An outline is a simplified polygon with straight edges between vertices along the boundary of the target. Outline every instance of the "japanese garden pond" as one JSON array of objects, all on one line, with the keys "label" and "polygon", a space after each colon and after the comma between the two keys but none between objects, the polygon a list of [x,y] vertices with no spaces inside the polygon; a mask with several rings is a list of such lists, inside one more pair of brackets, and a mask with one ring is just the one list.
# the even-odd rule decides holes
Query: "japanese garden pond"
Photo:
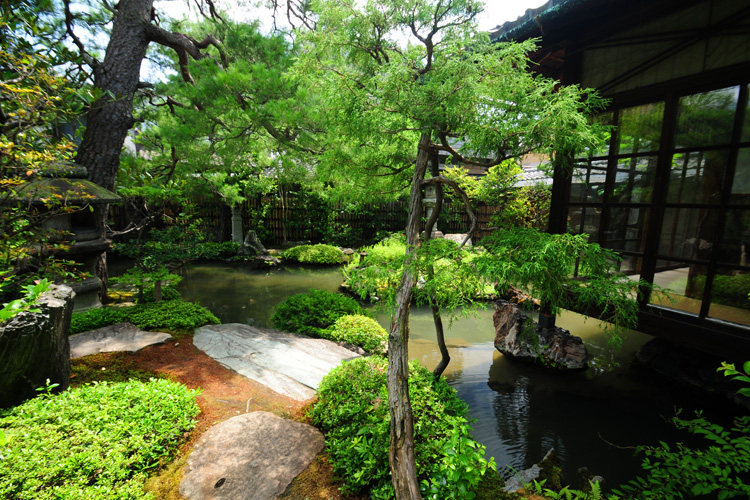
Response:
[{"label": "japanese garden pond", "polygon": [[[510,360],[495,350],[491,306],[473,315],[456,319],[446,330],[446,339],[452,359],[445,375],[470,408],[475,438],[487,447],[487,457],[494,457],[500,471],[506,478],[540,461],[550,448],[554,448],[562,461],[566,480],[577,487],[576,469],[583,466],[606,479],[608,487],[614,487],[640,474],[640,457],[634,457],[632,446],[682,441],[691,436],[676,432],[669,422],[678,407],[684,409],[683,416],[692,416],[692,410],[705,409],[720,412],[725,405],[703,394],[684,390],[638,367],[633,361],[637,349],[652,337],[636,332],[628,332],[620,350],[608,349],[606,338],[597,321],[566,311],[558,319],[558,325],[583,338],[591,355],[598,358],[599,368],[590,368],[584,372],[562,374]],[[314,288],[336,291],[343,280],[338,268],[283,267],[257,270],[245,265],[224,263],[194,263],[180,270],[184,278],[178,287],[184,299],[198,302],[207,307],[224,323],[236,322],[271,327],[270,318],[276,306],[288,296]],[[409,354],[431,370],[440,359],[430,309],[412,308]],[[386,314],[378,314],[377,319],[387,329],[390,321]]]}]

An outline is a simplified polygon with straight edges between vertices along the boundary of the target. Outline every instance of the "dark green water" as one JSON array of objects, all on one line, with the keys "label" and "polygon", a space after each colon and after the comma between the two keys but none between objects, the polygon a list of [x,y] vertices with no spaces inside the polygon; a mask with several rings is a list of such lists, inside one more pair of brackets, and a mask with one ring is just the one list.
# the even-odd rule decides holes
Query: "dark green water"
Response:
[{"label": "dark green water", "polygon": [[[550,373],[541,368],[513,362],[494,350],[492,312],[486,309],[473,316],[459,318],[447,329],[446,336],[452,359],[446,374],[452,385],[469,405],[474,422],[474,437],[487,447],[487,455],[495,457],[500,472],[507,477],[538,462],[550,448],[554,448],[562,459],[567,480],[576,486],[575,472],[581,465],[606,478],[608,487],[615,486],[639,473],[639,460],[625,447],[686,439],[665,421],[673,416],[675,407],[693,409],[698,402],[716,408],[716,402],[709,402],[702,396],[683,391],[631,365],[635,352],[650,337],[633,331],[627,336],[621,350],[614,351],[606,347],[606,337],[595,321],[573,313],[565,313],[558,320],[558,324],[584,339],[590,352],[611,368],[570,374]],[[327,268],[280,268],[260,271],[234,264],[193,264],[183,269],[180,290],[184,299],[197,301],[211,310],[225,323],[238,322],[268,327],[274,308],[288,296],[315,288],[335,291],[342,282],[340,270]],[[429,310],[412,309],[411,321],[410,356],[432,369],[440,359],[434,339],[434,328]],[[377,319],[387,328],[389,323],[388,315],[382,312]]]}]

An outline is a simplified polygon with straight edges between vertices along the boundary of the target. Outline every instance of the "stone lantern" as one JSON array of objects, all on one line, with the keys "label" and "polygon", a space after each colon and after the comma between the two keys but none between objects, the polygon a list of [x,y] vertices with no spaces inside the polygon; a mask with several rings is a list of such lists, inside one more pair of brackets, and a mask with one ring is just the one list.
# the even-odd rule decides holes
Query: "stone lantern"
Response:
[{"label": "stone lantern", "polygon": [[[104,222],[106,218],[105,210],[109,204],[121,201],[120,197],[90,181],[86,180],[87,172],[86,168],[69,162],[55,162],[45,167],[37,178],[30,182],[22,195],[32,205],[38,207],[48,206],[51,196],[58,200],[53,206],[82,207],[78,210],[66,211],[59,211],[44,222],[41,226],[52,233],[51,242],[66,242],[66,249],[62,251],[55,251],[54,256],[73,260],[81,265],[76,269],[87,276],[82,280],[65,283],[75,291],[75,310],[84,310],[101,307],[101,296],[104,291],[103,283],[98,274],[98,267],[104,260],[111,243],[106,237]],[[45,249],[39,249],[44,255]]]}]

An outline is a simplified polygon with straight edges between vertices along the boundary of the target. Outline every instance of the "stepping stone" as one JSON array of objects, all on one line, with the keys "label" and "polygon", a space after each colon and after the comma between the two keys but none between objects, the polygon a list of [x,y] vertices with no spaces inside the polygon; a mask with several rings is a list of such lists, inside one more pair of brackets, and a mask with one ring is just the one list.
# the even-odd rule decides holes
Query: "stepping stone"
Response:
[{"label": "stepping stone", "polygon": [[179,488],[180,494],[190,500],[273,500],[285,491],[293,479],[303,471],[324,447],[324,436],[312,426],[284,419],[267,412],[253,412],[234,417],[210,428],[197,442],[184,470],[185,474]]},{"label": "stepping stone", "polygon": [[303,401],[313,397],[320,382],[327,373],[343,361],[355,358],[359,355],[328,340],[312,338],[302,335],[254,327],[245,324],[232,323],[220,325],[208,325],[195,330],[194,345],[224,365],[249,378],[267,386],[278,393]]},{"label": "stepping stone", "polygon": [[104,352],[125,351],[135,352],[150,345],[163,343],[172,338],[170,334],[157,332],[147,332],[130,323],[120,323],[93,330],[69,336],[71,359]]}]

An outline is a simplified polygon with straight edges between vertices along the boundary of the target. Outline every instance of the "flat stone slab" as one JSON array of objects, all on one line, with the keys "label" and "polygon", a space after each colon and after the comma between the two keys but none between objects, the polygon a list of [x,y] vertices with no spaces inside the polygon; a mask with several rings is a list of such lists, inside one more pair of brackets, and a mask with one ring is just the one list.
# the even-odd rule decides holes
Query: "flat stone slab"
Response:
[{"label": "flat stone slab", "polygon": [[277,392],[300,401],[306,400],[314,396],[319,383],[328,372],[343,361],[355,358],[359,355],[328,340],[313,338],[302,335],[255,327],[245,324],[232,323],[219,325],[209,325],[196,329],[194,335],[194,345],[224,365],[249,378],[267,386]]},{"label": "flat stone slab", "polygon": [[184,470],[185,474],[179,488],[180,494],[191,500],[274,500],[284,492],[293,479],[307,467],[324,446],[324,436],[312,426],[284,419],[267,412],[253,412],[234,417],[212,427],[197,442]]},{"label": "flat stone slab", "polygon": [[158,332],[147,332],[142,330],[130,323],[120,323],[93,330],[69,336],[71,359],[103,352],[126,351],[134,352],[150,345],[163,343],[172,338],[170,334]]}]

